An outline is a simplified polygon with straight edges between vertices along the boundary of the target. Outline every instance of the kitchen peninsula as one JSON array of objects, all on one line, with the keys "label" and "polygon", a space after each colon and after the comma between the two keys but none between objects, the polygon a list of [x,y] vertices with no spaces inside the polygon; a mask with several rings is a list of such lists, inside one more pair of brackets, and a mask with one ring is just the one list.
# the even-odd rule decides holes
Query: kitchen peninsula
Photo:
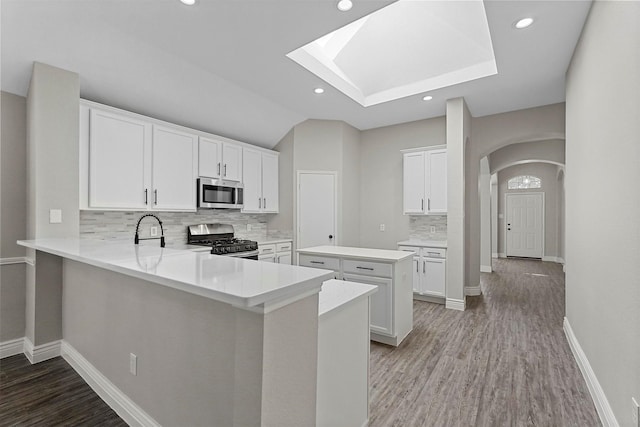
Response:
[{"label": "kitchen peninsula", "polygon": [[58,344],[63,355],[83,376],[111,406],[126,408],[118,414],[132,425],[313,425],[316,420],[317,350],[318,346],[318,296],[322,283],[334,275],[327,271],[149,246],[80,239],[38,239],[18,243],[36,251],[35,266],[38,277],[47,277],[45,287],[59,287],[60,301],[49,301],[34,308],[37,317],[40,310],[48,316],[57,316],[60,327]]}]

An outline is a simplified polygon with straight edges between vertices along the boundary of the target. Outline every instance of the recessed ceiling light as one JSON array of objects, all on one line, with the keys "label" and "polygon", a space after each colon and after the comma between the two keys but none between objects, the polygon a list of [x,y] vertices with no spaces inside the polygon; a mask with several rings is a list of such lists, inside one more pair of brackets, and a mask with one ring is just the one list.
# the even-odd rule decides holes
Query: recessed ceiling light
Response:
[{"label": "recessed ceiling light", "polygon": [[315,88],[314,91],[316,94],[320,94],[324,93],[324,89],[322,88]]},{"label": "recessed ceiling light", "polygon": [[523,29],[529,26],[533,23],[533,18],[524,18],[522,19],[521,19],[515,23],[515,27],[518,29]]},{"label": "recessed ceiling light", "polygon": [[423,97],[422,100],[425,101],[429,101],[433,99],[433,97],[429,95],[427,95]]},{"label": "recessed ceiling light", "polygon": [[194,5],[196,2],[196,0],[179,0],[184,4],[190,6]]},{"label": "recessed ceiling light", "polygon": [[347,11],[351,9],[353,5],[353,4],[351,0],[339,0],[337,4],[337,8],[341,11]]}]

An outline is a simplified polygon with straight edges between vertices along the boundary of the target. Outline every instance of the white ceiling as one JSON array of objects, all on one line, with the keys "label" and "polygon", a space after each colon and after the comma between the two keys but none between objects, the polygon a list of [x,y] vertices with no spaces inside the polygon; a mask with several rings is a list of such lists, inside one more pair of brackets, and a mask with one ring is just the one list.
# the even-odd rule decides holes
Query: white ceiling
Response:
[{"label": "white ceiling", "polygon": [[[176,0],[1,0],[2,90],[26,96],[33,61],[38,61],[80,73],[82,97],[195,128],[272,148],[295,124],[309,118],[342,120],[361,130],[444,115],[446,99],[464,96],[474,117],[564,101],[564,76],[590,6],[590,1],[484,1],[498,74],[433,91],[434,100],[425,102],[417,95],[368,107],[362,106],[286,57],[287,53],[391,3],[377,0],[354,0],[354,8],[346,13],[337,11],[334,0],[201,0],[194,8],[184,6]],[[516,31],[512,24],[522,16],[532,16],[537,20],[530,28]],[[315,95],[312,89],[319,86],[325,87],[325,94]]]}]

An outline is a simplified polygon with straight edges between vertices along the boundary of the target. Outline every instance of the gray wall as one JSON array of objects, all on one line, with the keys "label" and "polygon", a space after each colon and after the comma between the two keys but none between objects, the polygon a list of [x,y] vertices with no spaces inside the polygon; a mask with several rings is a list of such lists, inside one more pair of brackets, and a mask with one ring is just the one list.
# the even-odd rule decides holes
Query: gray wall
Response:
[{"label": "gray wall", "polygon": [[502,148],[495,151],[489,155],[491,174],[515,164],[524,162],[541,161],[564,165],[565,163],[565,141],[560,139],[554,139],[546,141],[536,141],[513,144]]},{"label": "gray wall", "polygon": [[631,426],[631,396],[640,397],[640,193],[636,188],[640,178],[640,97],[640,2],[615,2],[595,1],[592,6],[567,74],[566,210],[566,316],[621,426]]},{"label": "gray wall", "polygon": [[[505,244],[505,222],[506,218],[505,197],[505,193],[515,193],[540,192],[544,193],[544,242],[543,255],[547,257],[558,257],[558,247],[559,243],[558,228],[558,222],[560,213],[558,209],[558,197],[557,166],[544,163],[529,163],[515,166],[504,169],[498,173],[498,214],[503,214],[503,218],[498,218],[498,252],[503,255],[506,251]],[[509,179],[520,175],[531,175],[536,176],[541,179],[542,189],[515,190],[510,190],[507,188]]]},{"label": "gray wall", "polygon": [[[0,95],[1,109],[0,159],[0,259],[6,258],[25,257],[25,249],[14,242],[26,236],[26,98],[1,91]],[[25,337],[25,282],[26,266],[23,262],[18,264],[0,265],[0,342]]]},{"label": "gray wall", "polygon": [[558,251],[557,255],[563,264],[565,261],[565,244],[566,234],[565,221],[566,217],[565,210],[565,181],[564,183],[565,173],[563,167],[558,167],[557,176],[557,187],[558,195],[557,199],[558,215]]},{"label": "gray wall", "polygon": [[[446,129],[445,116],[437,118],[368,130],[361,132],[360,168],[360,246],[373,248],[396,249],[398,241],[406,240],[412,235],[416,237],[425,237],[423,231],[431,225],[437,226],[437,234],[431,237],[439,240],[446,239],[446,217],[418,217],[403,215],[402,166],[402,149],[422,147],[446,144]],[[381,232],[379,228],[380,224],[385,224],[385,231]]]}]

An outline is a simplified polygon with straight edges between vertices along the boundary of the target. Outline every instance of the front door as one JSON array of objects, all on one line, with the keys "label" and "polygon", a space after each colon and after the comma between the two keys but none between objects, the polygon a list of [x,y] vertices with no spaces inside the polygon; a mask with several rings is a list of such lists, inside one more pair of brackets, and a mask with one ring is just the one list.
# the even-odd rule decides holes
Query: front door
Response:
[{"label": "front door", "polygon": [[542,258],[543,254],[542,242],[543,230],[543,193],[506,193],[506,256],[538,258]]},{"label": "front door", "polygon": [[336,245],[336,174],[332,172],[298,172],[298,225],[297,248],[305,248],[323,245]]}]

